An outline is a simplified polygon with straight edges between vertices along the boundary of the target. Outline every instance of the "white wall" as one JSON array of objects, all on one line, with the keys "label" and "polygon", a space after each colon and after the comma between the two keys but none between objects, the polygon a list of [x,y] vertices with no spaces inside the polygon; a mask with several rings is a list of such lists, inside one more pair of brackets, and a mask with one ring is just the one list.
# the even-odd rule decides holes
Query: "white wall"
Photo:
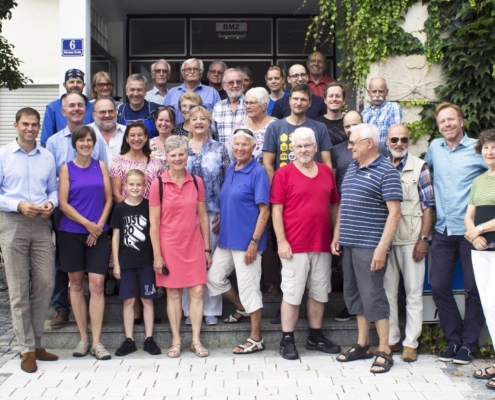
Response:
[{"label": "white wall", "polygon": [[59,0],[18,0],[18,6],[12,11],[12,20],[3,21],[3,34],[9,42],[15,46],[14,55],[21,60],[20,70],[37,84],[59,84],[60,47],[59,22]]}]

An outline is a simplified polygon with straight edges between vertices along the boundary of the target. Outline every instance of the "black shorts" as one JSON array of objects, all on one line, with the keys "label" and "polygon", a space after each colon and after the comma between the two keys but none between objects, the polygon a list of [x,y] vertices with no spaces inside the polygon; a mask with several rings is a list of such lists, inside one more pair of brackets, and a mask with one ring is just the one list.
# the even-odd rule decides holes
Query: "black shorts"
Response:
[{"label": "black shorts", "polygon": [[88,234],[83,234],[59,231],[59,251],[62,270],[68,273],[83,271],[102,275],[106,275],[108,269],[110,253],[110,248],[108,238],[108,232],[103,232],[97,240],[95,245],[90,247],[86,245]]},{"label": "black shorts", "polygon": [[155,273],[153,267],[145,267],[121,269],[121,280],[119,292],[119,298],[123,300],[136,297],[136,283],[138,283],[141,298],[148,299],[156,298],[158,294],[157,295],[155,280]]}]

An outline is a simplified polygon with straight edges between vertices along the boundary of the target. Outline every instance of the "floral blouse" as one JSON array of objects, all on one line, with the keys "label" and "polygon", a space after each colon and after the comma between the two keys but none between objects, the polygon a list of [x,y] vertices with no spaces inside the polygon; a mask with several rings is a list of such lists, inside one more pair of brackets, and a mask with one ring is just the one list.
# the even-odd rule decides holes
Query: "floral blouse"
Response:
[{"label": "floral blouse", "polygon": [[162,163],[157,158],[151,158],[147,161],[131,161],[120,156],[115,158],[113,162],[109,173],[110,179],[115,178],[120,178],[122,182],[121,194],[125,200],[128,196],[127,192],[124,187],[124,183],[126,178],[126,173],[132,169],[138,169],[144,172],[146,179],[145,183],[146,183],[143,193],[144,198],[148,199],[149,197],[151,182],[160,175],[163,171]]},{"label": "floral blouse", "polygon": [[164,147],[159,145],[159,142],[155,139],[157,138],[154,138],[150,139],[150,146],[152,153],[151,152],[151,157],[157,159],[161,162],[163,169],[164,170],[169,168],[169,164],[166,160],[166,156],[165,152]]},{"label": "floral blouse", "polygon": [[188,148],[188,158],[186,167],[189,172],[202,178],[205,188],[207,212],[213,214],[219,214],[220,210],[220,192],[227,169],[231,164],[231,160],[225,146],[221,143],[212,139],[207,139],[204,143],[199,153],[194,153],[191,147]]}]

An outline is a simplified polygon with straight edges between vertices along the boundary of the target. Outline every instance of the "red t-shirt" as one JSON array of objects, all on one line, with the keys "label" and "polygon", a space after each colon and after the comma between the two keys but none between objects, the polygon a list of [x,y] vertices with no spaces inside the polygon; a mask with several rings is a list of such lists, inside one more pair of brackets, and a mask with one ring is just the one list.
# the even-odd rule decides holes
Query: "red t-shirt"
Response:
[{"label": "red t-shirt", "polygon": [[283,205],[283,219],[286,238],[292,249],[292,253],[321,252],[330,252],[330,246],[332,238],[332,231],[330,207],[331,203],[338,203],[340,200],[332,170],[327,165],[317,162],[318,174],[313,178],[308,177],[299,171],[295,164],[291,163],[278,169],[274,175],[271,190],[270,203]]}]

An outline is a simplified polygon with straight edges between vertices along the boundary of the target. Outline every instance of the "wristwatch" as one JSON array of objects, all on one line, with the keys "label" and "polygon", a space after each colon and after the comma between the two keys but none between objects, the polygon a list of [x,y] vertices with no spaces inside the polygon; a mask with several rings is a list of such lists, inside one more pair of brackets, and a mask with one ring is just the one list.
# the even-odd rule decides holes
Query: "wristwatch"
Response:
[{"label": "wristwatch", "polygon": [[252,236],[251,241],[257,244],[259,244],[259,242],[260,240],[253,237]]},{"label": "wristwatch", "polygon": [[484,228],[482,224],[478,225],[476,228],[479,230],[480,234],[483,234],[484,230]]},{"label": "wristwatch", "polygon": [[205,249],[205,252],[208,253],[212,254],[212,250],[210,249]]},{"label": "wristwatch", "polygon": [[419,239],[427,243],[429,242],[428,236],[423,236],[421,235]]}]

